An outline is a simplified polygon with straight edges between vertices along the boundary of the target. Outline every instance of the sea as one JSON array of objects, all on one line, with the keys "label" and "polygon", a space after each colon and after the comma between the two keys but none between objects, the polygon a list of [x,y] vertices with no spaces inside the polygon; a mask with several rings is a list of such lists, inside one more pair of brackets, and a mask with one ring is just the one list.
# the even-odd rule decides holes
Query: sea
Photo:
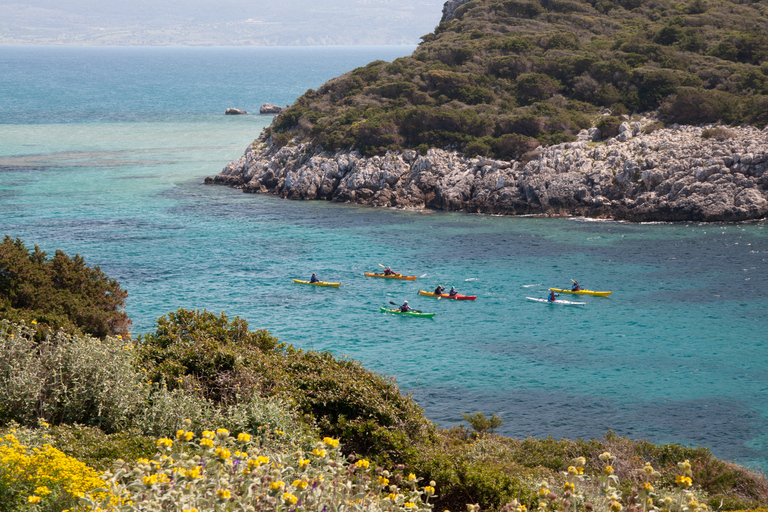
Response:
[{"label": "sea", "polygon": [[[768,223],[628,223],[575,218],[512,217],[377,208],[319,201],[291,201],[202,183],[238,157],[273,119],[257,112],[262,103],[285,105],[329,79],[376,60],[390,61],[411,53],[415,47],[162,47],[42,47],[0,46],[0,234],[22,239],[27,246],[81,255],[89,265],[97,265],[129,292],[126,305],[134,336],[154,331],[156,319],[179,308],[206,310],[244,318],[253,329],[267,329],[285,343],[360,361],[366,368],[393,378],[441,428],[465,423],[461,413],[497,414],[504,422],[497,432],[510,437],[600,438],[610,432],[633,439],[707,447],[717,456],[766,472],[768,463]],[[560,296],[586,303],[582,306],[549,305],[526,300],[546,297],[549,287],[569,288],[574,279],[587,289],[613,291],[610,297]],[[418,295],[418,290],[433,290],[439,283],[477,297],[475,301],[439,300]],[[418,310],[437,313],[432,319],[391,315],[379,309],[405,301]],[[414,281],[386,280],[363,276],[387,266],[418,279]],[[308,279],[314,271],[323,280],[343,283],[338,289],[294,284],[293,279]],[[224,116],[227,107],[245,109],[249,115]]]}]

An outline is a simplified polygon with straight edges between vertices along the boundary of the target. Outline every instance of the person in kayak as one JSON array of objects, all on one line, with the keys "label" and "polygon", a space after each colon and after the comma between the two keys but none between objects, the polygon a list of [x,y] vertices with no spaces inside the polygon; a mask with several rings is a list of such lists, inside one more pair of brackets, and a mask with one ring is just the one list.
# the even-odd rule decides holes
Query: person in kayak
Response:
[{"label": "person in kayak", "polygon": [[577,281],[573,281],[573,283],[571,291],[576,292],[574,291],[579,291],[580,289],[579,285]]},{"label": "person in kayak", "polygon": [[434,294],[440,296],[438,295],[442,295],[444,291],[444,287],[442,285],[438,285],[434,291]]},{"label": "person in kayak", "polygon": [[383,275],[398,275],[394,271],[393,272],[389,266],[387,267],[386,267],[383,273],[385,274]]},{"label": "person in kayak", "polygon": [[559,295],[560,294],[557,294],[553,291],[551,291],[548,300],[550,302],[554,302]]},{"label": "person in kayak", "polygon": [[319,282],[319,279],[317,278],[315,273],[312,273],[312,275],[310,279],[310,283],[314,283]]},{"label": "person in kayak", "polygon": [[458,293],[453,286],[452,286],[449,292],[449,296],[451,296],[452,297],[457,295]]},{"label": "person in kayak", "polygon": [[400,308],[399,308],[401,312],[407,312],[412,310],[412,308],[408,305],[408,301],[406,300]]}]

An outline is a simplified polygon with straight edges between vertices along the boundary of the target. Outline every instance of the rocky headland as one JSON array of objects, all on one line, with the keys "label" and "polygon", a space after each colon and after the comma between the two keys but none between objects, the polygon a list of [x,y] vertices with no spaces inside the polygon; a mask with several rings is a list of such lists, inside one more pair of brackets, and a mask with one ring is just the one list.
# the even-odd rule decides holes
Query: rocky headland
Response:
[{"label": "rocky headland", "polygon": [[456,152],[431,148],[424,156],[415,151],[389,152],[383,156],[364,157],[354,151],[325,152],[308,144],[289,145],[279,148],[267,141],[257,140],[242,157],[226,166],[216,177],[206,179],[206,183],[224,184],[254,193],[268,193],[291,199],[325,200],[410,209],[435,209],[490,214],[562,216],[583,216],[633,221],[741,221],[768,218],[768,127],[761,130],[755,127],[671,126],[654,130],[643,130],[655,120],[646,118],[622,124],[618,136],[599,143],[596,128],[580,133],[577,141],[537,149],[530,161],[506,161],[483,158],[467,158]]}]

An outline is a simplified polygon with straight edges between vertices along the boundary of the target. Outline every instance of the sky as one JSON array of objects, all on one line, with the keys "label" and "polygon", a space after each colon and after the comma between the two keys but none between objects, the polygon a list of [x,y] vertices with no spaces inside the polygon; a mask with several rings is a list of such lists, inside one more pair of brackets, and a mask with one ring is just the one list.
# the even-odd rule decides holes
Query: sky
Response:
[{"label": "sky", "polygon": [[432,32],[441,19],[443,1],[435,0],[133,0],[0,0],[0,44],[127,45],[176,45],[247,46],[280,45],[412,45],[418,43],[420,36]]}]

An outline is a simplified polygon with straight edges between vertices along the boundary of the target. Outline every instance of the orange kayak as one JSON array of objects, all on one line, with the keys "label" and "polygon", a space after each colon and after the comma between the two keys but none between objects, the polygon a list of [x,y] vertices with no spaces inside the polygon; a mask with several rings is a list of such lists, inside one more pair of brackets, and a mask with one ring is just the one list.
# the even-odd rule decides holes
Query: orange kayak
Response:
[{"label": "orange kayak", "polygon": [[382,273],[366,273],[363,275],[370,277],[375,277],[391,279],[406,280],[416,280],[418,276],[404,276],[400,274],[389,274],[389,275]]},{"label": "orange kayak", "polygon": [[[452,296],[448,294],[440,294],[439,297],[444,298],[458,300],[475,300],[478,296],[473,296],[457,294]],[[421,290],[417,293],[424,296],[434,297],[438,297],[438,295],[432,292],[429,292]]]}]

